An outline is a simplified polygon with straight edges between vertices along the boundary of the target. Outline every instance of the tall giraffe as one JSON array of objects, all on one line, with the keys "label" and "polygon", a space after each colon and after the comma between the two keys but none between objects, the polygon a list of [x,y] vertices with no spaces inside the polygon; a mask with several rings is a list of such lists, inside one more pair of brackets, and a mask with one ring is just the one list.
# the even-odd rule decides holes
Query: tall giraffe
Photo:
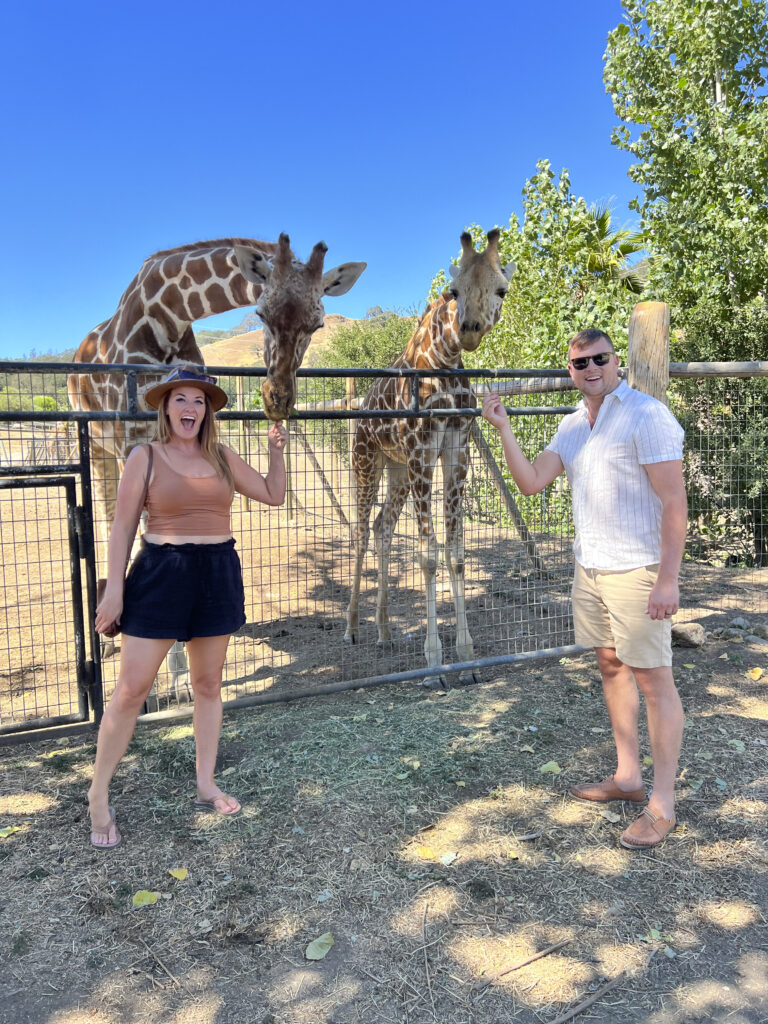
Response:
[{"label": "tall giraffe", "polygon": [[[281,234],[277,243],[240,238],[228,238],[194,243],[150,255],[124,293],[113,316],[90,332],[75,353],[75,362],[158,364],[190,362],[202,365],[203,359],[192,329],[193,321],[236,308],[255,305],[264,325],[264,358],[268,373],[261,391],[267,416],[276,421],[286,418],[296,398],[296,374],[313,332],[323,325],[323,295],[340,296],[352,287],[366,266],[365,262],[347,263],[322,273],[327,245],[319,241],[305,265],[292,254],[288,235]],[[120,473],[130,449],[150,436],[152,423],[95,421],[91,422],[93,493],[98,510],[100,544],[106,545],[113,516]],[[114,411],[127,409],[127,379],[121,374],[72,374],[67,381],[70,402],[75,410]],[[157,374],[139,374],[138,383],[142,387],[158,380]]]},{"label": "tall giraffe", "polygon": [[[443,469],[445,551],[455,605],[458,661],[473,660],[474,654],[465,609],[462,498],[468,466],[468,444],[471,416],[398,419],[357,419],[350,458],[355,485],[355,518],[353,533],[356,558],[344,640],[356,643],[359,627],[359,597],[362,569],[369,538],[369,520],[383,470],[387,468],[387,496],[373,524],[378,557],[378,593],[376,618],[379,642],[389,640],[388,587],[389,559],[394,528],[410,491],[418,526],[418,558],[426,593],[427,612],[426,659],[428,667],[442,664],[442,645],[437,632],[436,599],[437,541],[433,527],[431,506],[433,475],[439,458]],[[514,263],[502,268],[498,251],[499,229],[488,232],[486,250],[476,253],[469,232],[461,235],[462,254],[459,266],[449,267],[453,279],[448,292],[429,305],[402,355],[391,365],[395,368],[448,370],[462,368],[462,351],[474,351],[498,321]],[[419,381],[419,405],[424,410],[475,408],[476,401],[469,383],[462,377],[425,377]],[[408,410],[410,380],[401,376],[378,379],[363,400],[362,409]],[[427,685],[436,685],[436,678],[430,678]]]}]

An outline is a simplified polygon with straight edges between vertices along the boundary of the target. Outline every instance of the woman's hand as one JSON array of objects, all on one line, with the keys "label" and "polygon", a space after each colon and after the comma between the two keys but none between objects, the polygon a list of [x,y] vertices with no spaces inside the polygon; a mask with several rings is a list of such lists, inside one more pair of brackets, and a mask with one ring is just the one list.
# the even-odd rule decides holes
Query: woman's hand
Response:
[{"label": "woman's hand", "polygon": [[289,431],[283,426],[282,422],[274,422],[268,433],[268,443],[278,451],[283,451],[289,439]]},{"label": "woman's hand", "polygon": [[123,608],[123,598],[122,591],[110,590],[108,585],[101,600],[96,607],[95,616],[95,627],[98,633],[102,633],[109,628],[113,622],[119,623]]}]

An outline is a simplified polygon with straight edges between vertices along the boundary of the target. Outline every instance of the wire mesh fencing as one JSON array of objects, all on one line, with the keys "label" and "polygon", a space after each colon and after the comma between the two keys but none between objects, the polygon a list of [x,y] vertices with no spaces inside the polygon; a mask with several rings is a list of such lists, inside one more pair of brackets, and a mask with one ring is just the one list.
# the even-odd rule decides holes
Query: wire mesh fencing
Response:
[{"label": "wire mesh fencing", "polygon": [[[378,557],[373,532],[363,564],[356,643],[344,641],[355,563],[356,486],[350,458],[350,436],[372,378],[357,378],[354,390],[344,377],[302,372],[287,458],[289,488],[285,506],[270,508],[236,494],[232,519],[246,587],[246,624],[232,639],[224,672],[224,700],[266,695],[286,697],[323,686],[418,670],[428,674],[425,652],[430,609],[420,562],[422,536],[412,495],[405,502],[393,533],[386,582],[390,636],[382,641],[377,625]],[[686,429],[685,472],[691,511],[678,621],[697,620],[708,629],[725,626],[736,613],[760,622],[768,618],[765,477],[768,383],[765,379],[672,381],[669,394],[671,408]],[[536,496],[522,496],[509,478],[496,432],[474,417],[467,445],[468,467],[462,497],[466,621],[475,660],[548,651],[573,644],[569,596],[573,563],[570,495],[564,477]],[[5,573],[0,612],[0,726],[60,714],[79,705],[72,668],[75,660],[66,504],[52,487],[0,489],[0,542]],[[31,473],[41,480],[77,462],[77,441],[66,393],[67,370],[0,369],[0,482],[7,486]],[[548,444],[562,415],[580,396],[568,389],[526,394],[527,381],[511,372],[489,381],[478,375],[470,381],[478,395],[488,386],[502,390],[524,452],[532,459]],[[213,368],[232,399],[219,421],[221,439],[263,473],[267,468],[267,424],[261,416],[258,372]],[[455,594],[445,558],[444,478],[438,459],[432,484],[431,511],[440,554],[435,583],[436,625],[445,664],[458,662]],[[107,440],[125,432],[134,442],[151,431],[150,417],[89,425],[98,442],[92,448],[90,474],[116,477],[121,464],[110,456]],[[190,697],[184,649],[173,652],[157,679],[152,707],[161,710]],[[97,652],[106,700],[114,687],[119,665],[119,637],[114,648]],[[94,488],[94,534],[108,536],[108,509]],[[386,472],[382,477],[371,514],[371,523],[386,505]],[[104,541],[96,545],[97,575],[104,575]],[[81,477],[77,477],[78,501],[83,502]]]}]

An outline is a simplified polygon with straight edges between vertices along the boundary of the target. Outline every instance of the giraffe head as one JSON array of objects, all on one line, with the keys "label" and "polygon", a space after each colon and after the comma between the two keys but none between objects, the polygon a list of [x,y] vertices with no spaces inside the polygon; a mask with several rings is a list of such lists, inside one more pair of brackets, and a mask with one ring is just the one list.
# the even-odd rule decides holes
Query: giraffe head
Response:
[{"label": "giraffe head", "polygon": [[323,241],[316,244],[306,264],[298,260],[291,251],[289,236],[283,232],[279,238],[276,252],[272,258],[251,248],[235,245],[235,254],[243,274],[249,281],[261,287],[257,311],[264,325],[264,358],[268,373],[261,390],[266,414],[271,420],[278,421],[288,416],[296,400],[296,372],[305,354],[312,334],[323,325],[324,311],[322,300],[325,295],[335,296],[344,294],[353,286],[367,265],[361,262],[346,263],[323,273],[323,264],[327,247]]},{"label": "giraffe head", "polygon": [[515,269],[515,264],[511,262],[502,268],[498,251],[499,229],[493,229],[487,235],[488,244],[484,252],[476,252],[470,235],[467,231],[461,235],[462,255],[458,267],[452,264],[449,269],[452,279],[449,289],[450,297],[456,301],[460,342],[463,349],[473,351],[478,347],[482,339],[498,323],[504,298],[508,289],[508,283]]}]

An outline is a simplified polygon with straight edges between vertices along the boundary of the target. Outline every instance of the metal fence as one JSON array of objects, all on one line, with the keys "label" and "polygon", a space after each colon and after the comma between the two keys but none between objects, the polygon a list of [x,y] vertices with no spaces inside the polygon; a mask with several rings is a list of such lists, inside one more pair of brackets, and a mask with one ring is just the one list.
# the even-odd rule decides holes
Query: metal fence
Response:
[{"label": "metal fence", "polygon": [[[224,700],[279,699],[361,681],[424,676],[425,603],[413,509],[407,501],[393,539],[388,585],[391,639],[379,644],[376,626],[376,553],[371,540],[363,574],[357,644],[344,643],[345,619],[354,560],[350,529],[354,495],[349,466],[349,428],[374,371],[300,371],[298,411],[290,426],[288,501],[276,510],[235,496],[233,527],[244,571],[247,623],[232,639],[224,674]],[[96,712],[115,686],[119,656],[105,656],[91,626],[94,580],[103,570],[104,548],[96,544],[97,565],[89,536],[99,533],[100,507],[90,523],[92,462],[87,433],[103,429],[92,415],[71,413],[66,394],[67,364],[0,364],[0,548],[4,569],[0,606],[0,733],[12,733],[51,721],[77,722]],[[761,621],[768,618],[765,451],[768,432],[768,379],[673,380],[669,404],[686,429],[685,468],[691,506],[691,527],[682,577],[682,608],[677,621],[697,620],[710,630],[738,614]],[[554,651],[567,653],[573,643],[569,596],[572,569],[570,495],[562,478],[540,495],[522,497],[509,479],[495,432],[476,419],[463,501],[467,615],[476,659],[484,666]],[[578,399],[559,371],[472,373],[474,389],[501,388],[524,450],[533,457],[549,442],[561,417]],[[258,391],[263,370],[211,368],[231,394],[230,407],[218,417],[223,441],[266,472],[266,432]],[[152,709],[167,709],[188,698],[183,655],[175,654],[158,677]],[[444,663],[456,662],[453,598],[444,563],[438,571],[437,611]],[[139,429],[151,427],[150,415],[123,413],[100,420]],[[442,538],[442,479],[437,467],[432,505],[436,533]],[[349,377],[356,379],[357,399],[350,397]],[[525,393],[531,387],[550,388],[545,393]],[[385,498],[383,484],[374,515]]]}]

